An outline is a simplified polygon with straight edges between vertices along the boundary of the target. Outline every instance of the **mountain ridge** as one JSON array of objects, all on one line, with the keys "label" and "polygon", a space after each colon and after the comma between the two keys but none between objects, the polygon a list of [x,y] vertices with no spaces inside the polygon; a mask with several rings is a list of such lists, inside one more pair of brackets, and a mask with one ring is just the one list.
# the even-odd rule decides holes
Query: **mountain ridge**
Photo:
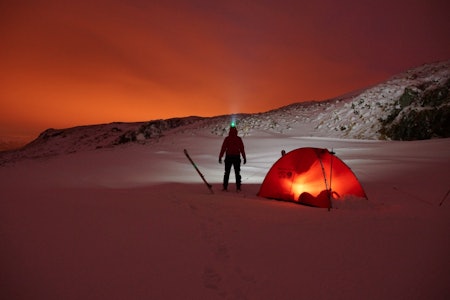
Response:
[{"label": "mountain ridge", "polygon": [[311,101],[294,103],[262,113],[223,115],[211,117],[194,116],[128,123],[116,122],[105,124],[78,126],[65,129],[47,129],[31,142],[18,150],[0,152],[0,163],[23,158],[44,157],[67,153],[113,147],[129,143],[152,144],[170,133],[191,134],[203,129],[208,134],[222,136],[226,134],[231,120],[235,121],[242,137],[263,134],[280,134],[288,136],[306,136],[377,140],[410,140],[436,138],[445,138],[450,136],[450,60],[441,62],[426,64],[396,75],[385,81],[369,88],[347,93],[341,96],[322,101]]}]

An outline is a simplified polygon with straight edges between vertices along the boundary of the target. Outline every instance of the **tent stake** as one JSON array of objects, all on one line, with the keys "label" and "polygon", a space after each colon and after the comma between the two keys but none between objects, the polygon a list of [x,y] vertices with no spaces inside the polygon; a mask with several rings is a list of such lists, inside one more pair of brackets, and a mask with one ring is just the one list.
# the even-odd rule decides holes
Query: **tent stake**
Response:
[{"label": "tent stake", "polygon": [[442,206],[443,202],[445,201],[447,197],[450,193],[450,189],[449,189],[444,197],[439,204],[439,206]]}]

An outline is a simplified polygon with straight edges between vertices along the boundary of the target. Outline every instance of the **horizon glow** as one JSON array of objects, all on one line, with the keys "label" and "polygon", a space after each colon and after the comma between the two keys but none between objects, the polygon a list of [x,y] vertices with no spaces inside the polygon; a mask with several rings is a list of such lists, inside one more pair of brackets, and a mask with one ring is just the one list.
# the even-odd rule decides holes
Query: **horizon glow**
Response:
[{"label": "horizon glow", "polygon": [[[275,4],[266,2],[250,3],[234,0],[213,2],[204,0],[189,2],[178,0],[160,2],[131,0],[124,3],[96,0],[88,1],[27,1],[2,5],[3,10],[0,56],[0,136],[19,136],[30,138],[46,129],[115,122],[135,122],[195,115],[206,117],[235,113],[259,113],[297,102],[330,99],[381,82],[402,71],[422,64],[450,58],[450,40],[440,38],[450,35],[446,4],[440,1],[402,0],[394,2],[384,0],[368,5],[364,3],[324,1],[305,4],[300,1],[284,0]],[[409,14],[403,13],[407,5]]]}]

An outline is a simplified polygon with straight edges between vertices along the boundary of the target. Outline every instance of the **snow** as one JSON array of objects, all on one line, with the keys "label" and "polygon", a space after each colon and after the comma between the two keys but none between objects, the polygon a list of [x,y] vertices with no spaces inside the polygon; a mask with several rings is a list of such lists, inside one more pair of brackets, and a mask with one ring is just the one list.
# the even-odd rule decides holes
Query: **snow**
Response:
[{"label": "snow", "polygon": [[[406,87],[441,84],[450,78],[449,61],[409,71],[368,89],[324,102],[299,103],[264,113],[206,118],[194,117],[138,123],[118,123],[47,130],[24,149],[0,153],[0,299],[427,299],[450,299],[450,194],[450,138],[407,142],[380,140],[380,118],[387,117]],[[256,196],[265,175],[284,150],[290,151],[301,147],[315,147],[331,149],[354,171],[369,199],[349,199],[334,201],[332,211],[262,198]],[[224,166],[218,163],[219,150],[231,118],[236,118],[247,152],[247,164],[242,166],[242,193],[234,193],[234,176],[232,172],[229,192],[220,191]],[[211,194],[182,152],[187,149],[201,171],[212,185],[215,193]]]},{"label": "snow", "polygon": [[[220,192],[223,165],[218,164],[218,154],[222,139],[206,130],[175,132],[149,144],[131,144],[55,156],[21,160],[0,167],[0,229],[1,239],[0,298],[5,299],[449,299],[448,279],[450,275],[450,198],[439,205],[449,189],[450,139],[409,142],[340,139],[323,137],[304,137],[298,130],[286,135],[268,135],[262,130],[244,138],[249,162],[242,167],[243,193]],[[368,196],[368,200],[350,200],[339,204],[331,211],[256,197],[257,191],[271,165],[279,158],[281,149],[289,150],[309,146],[333,149],[352,169],[360,180]],[[183,154],[185,147],[214,189],[216,194],[211,194]]]}]

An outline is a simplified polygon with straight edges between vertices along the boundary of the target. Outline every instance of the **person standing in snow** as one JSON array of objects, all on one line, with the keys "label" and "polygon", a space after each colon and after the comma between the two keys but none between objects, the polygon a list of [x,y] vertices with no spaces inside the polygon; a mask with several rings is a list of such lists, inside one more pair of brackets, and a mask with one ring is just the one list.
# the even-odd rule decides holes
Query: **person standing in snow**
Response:
[{"label": "person standing in snow", "polygon": [[240,191],[241,187],[241,177],[240,173],[241,155],[243,159],[243,163],[246,164],[246,156],[242,139],[238,136],[237,127],[231,126],[229,131],[229,135],[224,139],[219,156],[219,162],[221,165],[223,156],[225,153],[225,171],[223,181],[223,190],[226,191],[228,187],[229,175],[230,175],[231,167],[233,166],[235,172],[236,186],[237,191]]}]

